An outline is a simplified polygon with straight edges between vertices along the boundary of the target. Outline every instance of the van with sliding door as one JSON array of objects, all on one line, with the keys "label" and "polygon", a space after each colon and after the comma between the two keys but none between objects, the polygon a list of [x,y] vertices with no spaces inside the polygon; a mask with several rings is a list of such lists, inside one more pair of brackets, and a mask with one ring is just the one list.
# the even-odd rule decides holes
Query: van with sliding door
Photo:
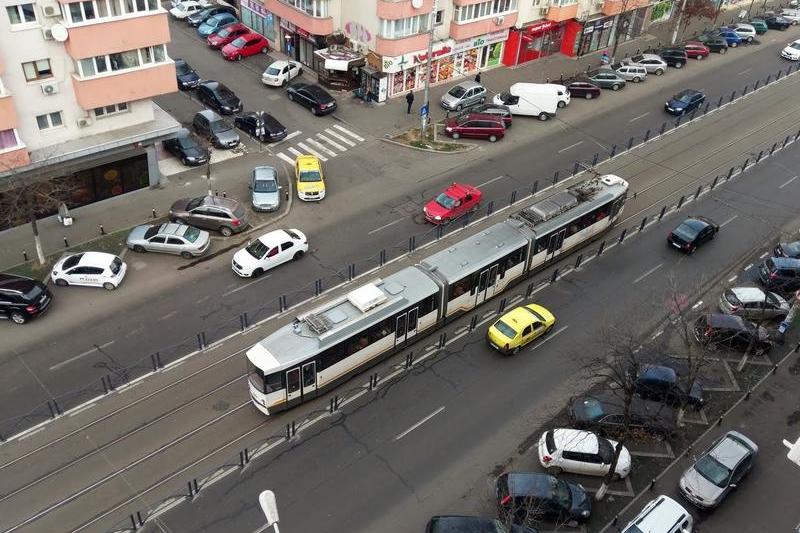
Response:
[{"label": "van with sliding door", "polygon": [[[569,93],[565,87],[554,84],[515,83],[511,85],[508,91],[496,95],[493,100],[494,104],[507,106],[513,115],[520,115],[535,116],[544,121],[556,115],[557,109],[569,103]],[[562,87],[562,93],[560,96],[558,87]]]}]

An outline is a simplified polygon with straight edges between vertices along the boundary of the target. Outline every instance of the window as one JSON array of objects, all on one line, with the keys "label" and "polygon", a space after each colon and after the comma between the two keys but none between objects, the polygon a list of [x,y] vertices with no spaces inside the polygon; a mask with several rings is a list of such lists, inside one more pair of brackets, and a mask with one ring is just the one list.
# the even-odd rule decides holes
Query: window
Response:
[{"label": "window", "polygon": [[444,16],[444,10],[437,10],[435,14],[434,25],[436,26],[440,26],[443,24]]},{"label": "window", "polygon": [[33,3],[26,3],[17,5],[7,6],[6,9],[8,17],[12,26],[22,24],[33,23],[37,21]]},{"label": "window", "polygon": [[492,0],[490,1],[464,6],[456,6],[453,19],[457,22],[464,22],[505,13],[517,10],[517,0]]},{"label": "window", "polygon": [[120,104],[115,104],[97,108],[93,110],[95,117],[100,118],[105,117],[111,115],[127,112],[129,108],[127,103],[118,103]]},{"label": "window", "polygon": [[19,140],[15,129],[10,129],[6,130],[0,130],[0,151],[6,150],[13,149],[19,146]]},{"label": "window", "polygon": [[60,111],[56,112],[40,115],[36,117],[36,119],[39,130],[46,130],[62,126],[63,124],[62,116]]},{"label": "window", "polygon": [[27,81],[34,81],[42,79],[51,78],[53,75],[49,59],[40,60],[24,63],[22,65],[26,80]]},{"label": "window", "polygon": [[393,20],[381,19],[380,36],[389,39],[401,38],[421,33],[429,29],[429,15],[425,14],[402,19]]},{"label": "window", "polygon": [[466,276],[466,277],[454,283],[450,286],[449,299],[451,300],[471,291],[474,286],[472,276]]},{"label": "window", "polygon": [[327,5],[328,0],[279,0],[282,2],[315,17],[327,17],[328,10]]},{"label": "window", "polygon": [[140,64],[140,60],[138,51],[125,51],[125,52],[110,54],[109,59],[112,71],[120,70],[138,67]]}]

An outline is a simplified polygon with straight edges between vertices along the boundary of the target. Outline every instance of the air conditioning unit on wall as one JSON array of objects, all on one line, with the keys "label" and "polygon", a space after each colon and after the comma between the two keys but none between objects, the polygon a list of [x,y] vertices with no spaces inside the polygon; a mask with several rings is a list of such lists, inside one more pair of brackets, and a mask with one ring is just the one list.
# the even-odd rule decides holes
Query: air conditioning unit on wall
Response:
[{"label": "air conditioning unit on wall", "polygon": [[494,23],[499,26],[499,25],[503,24],[504,20],[504,16],[501,15],[494,18]]},{"label": "air conditioning unit on wall", "polygon": [[42,9],[43,13],[45,17],[57,17],[61,16],[61,11],[58,6],[54,5],[45,5]]},{"label": "air conditioning unit on wall", "polygon": [[84,118],[79,118],[76,122],[78,127],[80,128],[84,128],[89,126],[93,123],[90,117],[82,117]]},{"label": "air conditioning unit on wall", "polygon": [[58,83],[47,83],[41,85],[41,90],[44,95],[51,95],[55,94],[59,92]]}]

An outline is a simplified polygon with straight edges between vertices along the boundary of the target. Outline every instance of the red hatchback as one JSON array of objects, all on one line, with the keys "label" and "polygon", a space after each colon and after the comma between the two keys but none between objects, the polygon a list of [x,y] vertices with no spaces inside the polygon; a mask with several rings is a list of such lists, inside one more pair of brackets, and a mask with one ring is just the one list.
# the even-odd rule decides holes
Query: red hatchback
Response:
[{"label": "red hatchback", "polygon": [[231,42],[235,39],[243,35],[249,34],[252,30],[248,27],[241,23],[234,23],[223,28],[207,37],[207,42],[210,47],[214,49],[220,49]]},{"label": "red hatchback", "polygon": [[423,209],[426,220],[434,224],[443,224],[455,219],[470,211],[477,209],[482,199],[482,192],[477,188],[467,184],[453,183],[447,189],[425,205]]},{"label": "red hatchback", "polygon": [[505,133],[505,127],[502,119],[495,115],[476,113],[470,113],[457,116],[446,121],[445,128],[445,132],[454,139],[462,137],[488,139],[491,143],[504,137]]},{"label": "red hatchback", "polygon": [[239,60],[244,57],[255,55],[261,53],[266,54],[269,50],[269,43],[266,38],[259,34],[255,33],[249,33],[239,37],[223,47],[221,51],[224,58],[228,60]]},{"label": "red hatchback", "polygon": [[699,42],[692,41],[684,43],[684,49],[686,53],[687,57],[696,59],[700,60],[710,55],[710,49],[706,46]]}]

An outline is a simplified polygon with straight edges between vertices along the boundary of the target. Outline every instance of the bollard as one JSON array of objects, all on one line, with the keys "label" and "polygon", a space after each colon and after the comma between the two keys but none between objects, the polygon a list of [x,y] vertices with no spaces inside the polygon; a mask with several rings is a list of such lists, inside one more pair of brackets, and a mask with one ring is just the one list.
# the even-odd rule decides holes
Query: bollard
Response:
[{"label": "bollard", "polygon": [[559,174],[560,173],[557,169],[557,171],[555,171],[553,179],[553,185],[554,185],[558,182]]},{"label": "bollard", "polygon": [[69,244],[66,235],[64,235],[63,238],[64,243],[65,247],[69,248]]},{"label": "bollard", "polygon": [[[530,283],[529,283],[526,289],[526,296],[524,297],[528,298],[532,295],[534,288],[534,283],[532,282]],[[798,343],[798,349],[800,349],[800,343]]]},{"label": "bollard", "polygon": [[709,102],[706,102],[703,113],[706,114],[707,114],[708,110],[709,110],[710,104]]},{"label": "bollard", "polygon": [[106,233],[102,224],[97,225],[99,226],[100,234],[102,235],[106,235]]},{"label": "bollard", "polygon": [[756,91],[758,89],[760,82],[760,80],[756,80],[755,84],[754,85],[753,91]]},{"label": "bollard", "polygon": [[517,193],[516,189],[512,191],[509,205],[513,205],[515,203],[516,199]]},{"label": "bollard", "polygon": [[696,115],[697,110],[695,107],[694,111],[693,109],[689,118],[689,121],[693,121],[694,120]]},{"label": "bollard", "polygon": [[800,139],[800,130],[798,130],[797,134],[795,136],[795,140],[796,140]]},{"label": "bollard", "polygon": [[742,96],[745,96],[747,93],[749,86],[747,85],[746,84],[743,90]]},{"label": "bollard", "polygon": [[677,128],[679,127],[681,122],[682,116],[679,115],[675,121],[675,123],[674,127]]},{"label": "bollard", "polygon": [[538,188],[538,180],[535,180],[533,185],[531,189],[531,196],[535,196],[537,194]]},{"label": "bollard", "polygon": [[413,252],[415,249],[415,236],[411,236],[409,239],[408,250],[409,252]]},{"label": "bollard", "polygon": [[667,124],[666,122],[662,122],[662,125],[660,131],[660,135],[663,135],[666,129]]},{"label": "bollard", "polygon": [[722,106],[723,98],[723,96],[720,96],[718,102],[717,108],[718,106],[718,108]]},{"label": "bollard", "polygon": [[717,421],[716,424],[717,426],[721,426],[721,424],[723,420],[723,416],[720,416]]},{"label": "bollard", "polygon": [[579,162],[577,160],[574,164],[573,172],[572,173],[573,177],[578,173],[580,166]]},{"label": "bollard", "polygon": [[634,137],[630,137],[628,142],[627,145],[627,150],[630,150],[632,147],[634,141]]},{"label": "bollard", "polygon": [[[772,374],[776,374],[778,367],[778,365],[776,364],[774,364],[772,370]],[[55,400],[52,401],[55,403]]]},{"label": "bollard", "polygon": [[554,283],[557,281],[558,275],[558,268],[556,268],[553,272],[550,281],[550,283]]},{"label": "bollard", "polygon": [[664,216],[666,213],[667,207],[668,206],[664,205],[661,210],[659,216],[658,220],[660,221]]},{"label": "bollard", "polygon": [[152,208],[152,218],[157,218],[156,212],[155,208]]},{"label": "bollard", "polygon": [[[730,179],[734,173],[734,167],[731,167],[727,175],[726,181]],[[746,162],[746,165],[749,161],[749,158]]]},{"label": "bollard", "polygon": [[439,335],[439,343],[438,347],[439,349],[443,348],[446,344],[447,333],[445,332]]},{"label": "bollard", "polygon": [[645,134],[644,139],[644,143],[648,142],[650,135],[651,131],[652,130],[648,129]]},{"label": "bollard", "polygon": [[735,98],[736,90],[732,91],[729,101],[729,102],[733,102],[734,98]]},{"label": "bollard", "polygon": [[680,198],[676,208],[677,210],[681,209],[682,206],[685,200],[685,195],[682,195],[681,198]]},{"label": "bollard", "polygon": [[223,190],[222,194],[223,198],[227,198],[227,194],[225,190]]},{"label": "bollard", "polygon": [[296,422],[293,420],[291,424],[292,434],[292,436],[295,436],[296,434]]},{"label": "bollard", "polygon": [[384,249],[382,249],[380,253],[380,266],[381,266],[385,265],[386,261],[386,250]]},{"label": "bollard", "polygon": [[698,186],[697,190],[694,196],[695,201],[699,196],[702,191],[703,186],[701,185],[699,186]]},{"label": "bollard", "polygon": [[193,486],[192,482],[187,482],[187,483],[189,490],[189,498],[193,498],[195,494],[194,494],[193,490]]},{"label": "bollard", "polygon": [[579,254],[576,259],[576,262],[574,268],[575,269],[577,270],[580,266],[582,262],[582,254]]},{"label": "bollard", "polygon": [[[315,281],[315,292],[318,297],[323,291],[323,279],[319,279]],[[383,264],[383,260],[382,263],[380,264]]]},{"label": "bollard", "polygon": [[627,232],[627,228],[624,228],[621,234],[620,235],[618,242],[618,244],[621,244],[624,240],[626,236]]},{"label": "bollard", "polygon": [[765,81],[765,85],[768,85],[769,84],[771,79],[771,75],[768,75]]},{"label": "bollard", "polygon": [[[744,172],[747,168],[749,164],[750,161],[748,157],[743,164],[741,168],[742,172]],[[732,174],[733,168],[731,168],[728,175],[728,180]]]},{"label": "bollard", "polygon": [[763,154],[763,150],[761,150],[757,156],[756,159],[756,163],[759,163],[762,158]]},{"label": "bollard", "polygon": [[285,201],[288,202],[289,200],[289,192],[288,188],[285,192]]},{"label": "bollard", "polygon": [[349,265],[348,266],[348,281],[352,281],[354,279],[355,275],[355,264],[351,264]]},{"label": "bollard", "polygon": [[652,478],[650,483],[649,486],[649,490],[653,490],[655,486],[656,482],[656,479],[654,478]]},{"label": "bollard", "polygon": [[609,158],[613,158],[614,157],[616,153],[617,146],[615,143],[612,147]]},{"label": "bollard", "polygon": [[216,189],[214,191],[214,196],[218,196],[217,197],[219,196],[219,191],[220,190]]},{"label": "bollard", "polygon": [[497,313],[498,314],[500,314],[504,312],[507,303],[506,298],[502,298],[499,303],[499,307]]},{"label": "bollard", "polygon": [[154,372],[155,371],[159,368],[158,367],[157,362],[155,356],[155,354],[151,354],[151,364]]},{"label": "bollard", "polygon": [[646,215],[642,220],[642,221],[639,228],[639,232],[643,231],[646,225],[648,218]]},{"label": "bollard", "polygon": [[783,143],[783,147],[785,148],[789,142],[791,136],[789,135],[788,134]]},{"label": "bollard", "polygon": [[22,251],[23,257],[25,262],[28,262],[28,255],[26,250],[24,250]]},{"label": "bollard", "polygon": [[776,149],[778,144],[776,141],[771,148],[769,153],[772,155]]},{"label": "bollard", "polygon": [[592,160],[592,166],[594,166],[597,164],[599,157],[599,153],[595,153]]},{"label": "bollard", "polygon": [[719,177],[720,176],[716,176],[713,181],[710,187],[710,190],[713,190],[717,184]]},{"label": "bollard", "polygon": [[776,80],[777,82],[780,78],[782,73],[782,70],[779,69],[776,75],[775,81]]},{"label": "bollard", "polygon": [[487,208],[487,216],[491,215],[493,212],[493,205],[494,201],[492,200],[488,203]]},{"label": "bollard", "polygon": [[751,395],[751,391],[750,387],[748,387],[745,394],[745,400],[749,400]]},{"label": "bollard", "polygon": [[[106,382],[106,376],[101,376],[101,382],[103,386],[104,391],[103,394],[108,394],[109,390],[107,385]],[[0,440],[1,443],[3,441],[1,440]]]},{"label": "bollard", "polygon": [[475,330],[477,326],[477,315],[473,315],[471,318],[469,328],[469,332],[471,332]]},{"label": "bollard", "polygon": [[606,240],[603,240],[600,245],[597,252],[597,256],[600,256],[603,252],[605,245]]}]

